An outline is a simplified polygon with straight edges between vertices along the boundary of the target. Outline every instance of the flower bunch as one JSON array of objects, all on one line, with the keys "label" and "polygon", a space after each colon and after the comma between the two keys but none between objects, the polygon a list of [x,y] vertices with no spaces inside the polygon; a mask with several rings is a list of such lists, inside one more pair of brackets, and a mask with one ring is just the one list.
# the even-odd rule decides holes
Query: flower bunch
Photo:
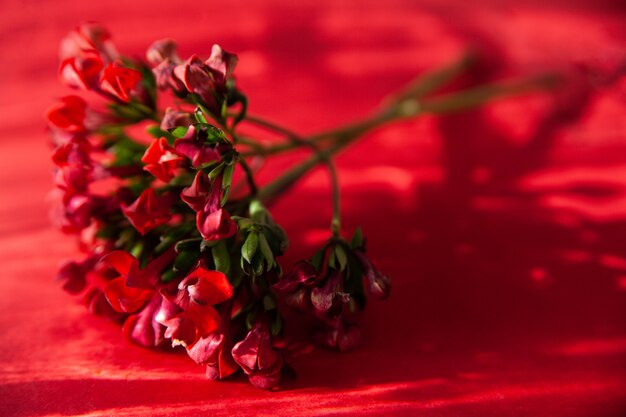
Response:
[{"label": "flower bunch", "polygon": [[[301,263],[284,275],[278,259],[289,247],[286,233],[273,219],[264,203],[272,199],[261,196],[242,151],[252,147],[241,144],[235,127],[246,118],[246,98],[237,88],[233,74],[238,58],[214,44],[209,58],[204,60],[195,55],[184,61],[177,56],[174,42],[167,40],[158,41],[148,48],[145,61],[133,60],[118,54],[106,29],[89,23],[71,32],[62,42],[60,78],[70,88],[95,93],[87,99],[77,95],[64,96],[46,114],[54,147],[55,181],[57,188],[53,217],[63,232],[76,235],[85,258],[63,264],[57,276],[68,293],[81,295],[92,311],[123,323],[123,334],[132,342],[151,348],[183,347],[191,359],[205,367],[208,378],[223,379],[242,369],[254,386],[267,389],[278,385],[284,361],[279,345],[283,346],[283,318],[278,306],[284,303],[316,318],[325,326],[322,344],[343,349],[355,346],[359,336],[344,312],[364,305],[362,282],[385,281],[378,296],[388,294],[389,282],[365,257],[363,244],[348,245],[337,235],[323,250],[322,261]],[[144,125],[145,135],[130,132],[137,124]],[[158,104],[165,101],[173,104],[163,110]],[[240,192],[230,194],[234,184]]]},{"label": "flower bunch", "polygon": [[[369,260],[360,228],[348,240],[342,236],[340,194],[333,156],[370,130],[393,121],[416,117],[424,113],[443,113],[479,104],[497,96],[548,87],[551,79],[542,77],[501,85],[492,85],[431,97],[432,93],[460,74],[472,63],[471,54],[443,70],[423,76],[392,97],[370,118],[338,129],[304,138],[283,127],[247,113],[247,99],[234,79],[237,57],[214,44],[207,60],[194,55],[183,61],[178,55],[173,40],[158,40],[148,48],[145,61],[119,55],[106,29],[94,24],[85,24],[72,31],[61,43],[60,77],[64,85],[87,94],[62,96],[46,113],[52,143],[55,185],[52,218],[62,231],[76,236],[83,258],[63,263],[57,276],[64,289],[82,299],[92,312],[122,323],[124,335],[132,342],[150,348],[183,349],[194,362],[206,366],[206,376],[212,379],[223,379],[242,371],[254,386],[265,389],[276,387],[286,367],[285,346],[290,345],[284,329],[312,323],[311,339],[320,345],[343,351],[357,347],[361,338],[357,325],[358,312],[363,309],[368,295],[382,300],[390,294],[390,280]],[[325,163],[331,176],[333,213],[327,242],[315,254],[284,272],[279,260],[288,248],[287,235],[268,210],[268,205],[312,168]],[[258,187],[249,158],[261,159],[302,147],[312,150],[312,155],[263,187]],[[286,142],[270,145],[240,134],[240,123],[253,124],[281,135]],[[289,308],[301,314],[284,314]]]}]

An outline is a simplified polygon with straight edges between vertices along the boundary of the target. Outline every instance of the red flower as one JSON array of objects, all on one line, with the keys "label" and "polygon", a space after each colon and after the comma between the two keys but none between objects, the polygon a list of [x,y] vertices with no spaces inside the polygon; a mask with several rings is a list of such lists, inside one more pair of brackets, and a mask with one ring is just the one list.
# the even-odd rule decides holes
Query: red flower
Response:
[{"label": "red flower", "polygon": [[237,231],[237,226],[225,209],[221,208],[216,208],[209,203],[208,202],[203,210],[197,212],[196,217],[196,226],[205,240],[214,241],[228,238],[234,235]]},{"label": "red flower", "polygon": [[232,286],[224,274],[218,271],[211,271],[200,265],[179,283],[177,291],[173,293],[163,290],[165,299],[156,320],[167,327],[165,338],[172,338],[172,344],[190,347],[199,339],[219,330],[221,326],[221,319],[219,314],[213,306],[229,299],[233,294]]},{"label": "red flower", "polygon": [[127,252],[121,251],[114,251],[104,256],[100,261],[118,272],[119,276],[108,282],[104,289],[104,293],[108,302],[115,311],[126,313],[140,312],[128,317],[124,325],[124,332],[129,339],[143,346],[157,346],[162,343],[164,335],[164,328],[156,320],[156,316],[161,307],[161,295],[155,291],[160,284],[160,275],[164,268],[173,261],[176,255],[175,251],[169,250],[150,262],[145,268],[141,269],[138,260]]},{"label": "red flower", "polygon": [[81,25],[67,35],[61,42],[60,54],[62,59],[78,56],[84,51],[93,50],[97,51],[103,58],[110,62],[117,58],[118,54],[110,40],[112,35],[102,26],[92,23],[86,23]]},{"label": "red flower", "polygon": [[69,87],[87,90],[96,88],[98,84],[100,72],[104,65],[100,56],[97,52],[93,51],[82,51],[80,55],[68,58],[62,61],[60,68],[60,75],[63,82]]},{"label": "red flower", "polygon": [[168,145],[166,139],[163,138],[153,141],[140,160],[146,164],[143,169],[162,181],[167,182],[171,181],[174,177],[175,170],[184,159],[174,153],[174,149]]},{"label": "red flower", "polygon": [[75,140],[60,146],[55,150],[52,159],[55,164],[59,168],[56,175],[56,182],[59,188],[72,192],[85,192],[91,179],[91,175],[93,168],[89,154],[89,146],[87,142]]},{"label": "red flower", "polygon": [[248,333],[244,340],[236,344],[232,350],[233,359],[239,364],[248,377],[250,381],[255,387],[263,389],[270,389],[274,387],[278,384],[280,378],[283,360],[281,356],[272,346],[268,325],[264,322],[258,321]]},{"label": "red flower", "polygon": [[198,230],[205,240],[212,241],[225,239],[234,235],[237,231],[237,225],[232,219],[227,211],[221,207],[222,185],[222,176],[220,175],[215,179],[206,203],[203,208],[196,213],[196,225]]},{"label": "red flower", "polygon": [[149,302],[136,314],[131,315],[124,321],[123,332],[127,339],[142,346],[149,347],[156,347],[162,345],[165,339],[164,334],[165,328],[154,319],[161,307],[162,297],[160,294],[154,294]]},{"label": "red flower", "polygon": [[85,125],[85,121],[87,104],[81,97],[73,95],[61,97],[60,101],[48,109],[46,113],[46,118],[50,126],[54,128],[70,132],[82,132],[86,130]]},{"label": "red flower", "polygon": [[210,379],[223,379],[231,375],[239,369],[231,354],[232,344],[231,338],[227,334],[215,332],[201,338],[192,346],[187,349],[188,356],[197,363],[203,365],[207,365],[206,375]]},{"label": "red flower", "polygon": [[225,93],[224,89],[217,85],[211,75],[211,69],[205,65],[196,55],[192,55],[188,60],[174,68],[174,74],[183,84],[188,92],[196,94],[202,99],[207,107],[213,115],[218,116],[221,114],[221,106],[225,98]]},{"label": "red flower", "polygon": [[64,233],[76,233],[88,227],[91,223],[92,216],[97,205],[95,199],[91,196],[87,194],[69,192],[63,194],[55,206],[52,213],[53,219],[58,225]]},{"label": "red flower", "polygon": [[111,64],[109,64],[104,70],[100,78],[100,89],[114,97],[119,99],[124,102],[128,102],[130,99],[130,94],[142,77],[138,71],[132,69]]},{"label": "red flower", "polygon": [[121,208],[123,213],[134,227],[143,235],[152,229],[162,224],[166,223],[170,220],[171,216],[167,199],[156,195],[154,189],[148,187],[140,196],[136,201],[129,206],[122,206]]},{"label": "red flower", "polygon": [[211,183],[207,175],[200,170],[198,170],[191,185],[183,189],[181,193],[181,199],[186,203],[196,212],[201,211],[205,206],[210,194]]},{"label": "red flower", "polygon": [[221,154],[216,148],[203,143],[197,138],[197,134],[195,126],[191,125],[183,138],[177,139],[174,145],[177,154],[185,156],[191,161],[193,166],[197,167],[205,163],[215,161],[221,159]]}]

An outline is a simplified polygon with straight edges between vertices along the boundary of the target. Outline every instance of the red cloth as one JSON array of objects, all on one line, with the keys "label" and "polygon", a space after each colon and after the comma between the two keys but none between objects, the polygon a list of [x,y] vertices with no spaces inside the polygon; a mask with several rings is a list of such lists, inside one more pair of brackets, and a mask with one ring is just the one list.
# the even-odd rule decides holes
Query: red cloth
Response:
[{"label": "red cloth", "polygon": [[[414,1],[302,2],[203,2],[138,0],[125,2],[31,1],[8,0],[0,4],[0,173],[0,416],[117,415],[125,416],[209,415],[578,416],[626,416],[626,79],[617,72],[626,55],[625,13],[620,1],[552,2],[529,1],[505,7],[499,2]],[[317,349],[292,355],[289,360],[299,373],[297,379],[283,383],[281,392],[260,392],[242,378],[222,383],[204,380],[203,369],[182,355],[153,352],[126,343],[116,325],[91,316],[52,281],[58,261],[75,253],[72,242],[49,226],[45,197],[52,184],[42,113],[54,98],[66,93],[56,80],[58,40],[75,25],[84,20],[97,20],[109,27],[121,52],[140,55],[152,40],[167,36],[177,40],[183,57],[195,52],[208,56],[212,42],[240,55],[237,77],[250,98],[251,110],[302,132],[313,132],[361,117],[376,106],[385,94],[402,86],[416,74],[452,61],[471,42],[493,60],[466,80],[468,84],[500,77],[557,69],[569,74],[571,86],[555,100],[544,94],[502,101],[477,111],[398,124],[375,132],[339,158],[347,232],[360,223],[369,238],[369,254],[394,278],[392,297],[386,302],[371,302],[363,319],[364,347],[346,355]],[[285,264],[307,255],[323,237],[330,213],[325,173],[319,169],[274,207],[277,220],[286,226],[293,248]],[[281,157],[264,171],[265,180],[294,161]]]}]

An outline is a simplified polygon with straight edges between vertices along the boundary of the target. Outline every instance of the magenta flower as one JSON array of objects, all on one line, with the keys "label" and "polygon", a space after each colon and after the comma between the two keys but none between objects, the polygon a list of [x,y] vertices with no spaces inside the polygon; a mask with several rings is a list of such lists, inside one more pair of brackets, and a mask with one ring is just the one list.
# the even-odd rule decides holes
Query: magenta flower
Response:
[{"label": "magenta flower", "polygon": [[180,58],[176,55],[176,44],[173,40],[169,39],[162,39],[154,42],[148,49],[146,53],[146,57],[149,63],[153,66],[157,66],[166,60],[170,60],[171,62],[176,63],[180,62]]},{"label": "magenta flower", "polygon": [[265,321],[257,321],[252,329],[249,331],[244,340],[238,343],[233,347],[232,352],[233,358],[239,365],[247,375],[250,381],[255,387],[263,389],[270,389],[276,386],[280,379],[282,366],[283,362],[282,357],[272,346],[269,328]]},{"label": "magenta flower", "polygon": [[144,154],[141,161],[147,164],[142,168],[146,171],[150,173],[163,182],[169,182],[174,178],[176,169],[184,159],[183,157],[177,155],[172,147],[168,146],[166,139],[162,138],[153,141]]},{"label": "magenta flower", "polygon": [[186,133],[184,137],[176,140],[174,147],[177,154],[185,156],[191,161],[193,167],[197,167],[203,164],[219,160],[221,156],[220,152],[214,147],[202,142],[197,136],[197,131],[195,126],[191,125]]},{"label": "magenta flower", "polygon": [[207,378],[215,380],[218,379],[223,379],[231,375],[239,369],[239,367],[232,357],[231,348],[232,350],[232,341],[229,335],[219,332],[215,332],[201,338],[187,350],[189,357],[197,363],[203,365],[207,366],[206,372]]},{"label": "magenta flower", "polygon": [[389,296],[391,289],[391,282],[390,278],[380,272],[369,259],[362,250],[357,249],[353,252],[360,262],[364,272],[370,294],[381,300],[386,298]]},{"label": "magenta flower", "polygon": [[189,187],[184,188],[181,193],[181,199],[188,204],[191,209],[197,212],[202,210],[208,201],[210,195],[211,183],[207,175],[199,169],[196,174],[192,183]]},{"label": "magenta flower", "polygon": [[228,212],[219,205],[219,199],[216,205],[215,203],[215,199],[211,198],[210,199],[202,210],[197,212],[196,217],[196,224],[197,228],[204,239],[210,241],[214,241],[228,238],[234,235],[237,231],[237,224],[233,221]]},{"label": "magenta flower", "polygon": [[351,350],[359,346],[361,342],[361,333],[357,326],[344,323],[342,320],[338,320],[330,326],[327,325],[313,333],[313,339],[316,344],[340,351],[346,351]]},{"label": "magenta flower", "polygon": [[53,155],[52,159],[54,163],[58,168],[55,178],[57,184],[60,188],[72,193],[77,192],[86,192],[91,179],[91,175],[93,168],[89,153],[89,144],[85,141],[74,140],[58,147]]},{"label": "magenta flower", "polygon": [[62,59],[78,56],[85,51],[96,51],[107,62],[111,62],[117,58],[118,54],[112,42],[110,33],[102,26],[92,23],[86,23],[81,25],[67,35],[61,42],[60,55]]},{"label": "magenta flower", "polygon": [[163,130],[170,130],[180,126],[185,127],[191,126],[192,122],[189,113],[185,112],[178,111],[169,107],[165,111],[160,127]]},{"label": "magenta flower", "polygon": [[147,188],[135,202],[128,206],[122,205],[121,209],[123,213],[130,222],[142,235],[146,233],[150,230],[160,225],[168,222],[171,218],[169,199],[164,197],[158,197],[153,188]]}]

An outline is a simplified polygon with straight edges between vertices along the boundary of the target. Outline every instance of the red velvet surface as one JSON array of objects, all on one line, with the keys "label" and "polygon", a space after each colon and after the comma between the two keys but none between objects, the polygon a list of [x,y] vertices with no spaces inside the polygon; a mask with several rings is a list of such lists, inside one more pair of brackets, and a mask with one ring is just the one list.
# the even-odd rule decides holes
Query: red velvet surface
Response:
[{"label": "red velvet surface", "polygon": [[[3,0],[0,9],[0,245],[0,416],[93,415],[228,415],[561,416],[624,416],[626,407],[626,78],[618,72],[626,57],[626,15],[619,1],[573,2],[514,2],[399,1],[203,2],[142,0],[117,2]],[[56,79],[58,41],[69,30],[83,20],[97,20],[109,27],[121,52],[140,55],[155,38],[172,37],[178,41],[183,56],[196,52],[207,56],[214,41],[239,54],[238,80],[250,98],[252,111],[307,133],[359,118],[375,107],[386,93],[400,87],[417,74],[454,60],[469,43],[477,44],[491,58],[464,80],[468,84],[551,69],[566,72],[573,86],[554,97],[542,94],[500,101],[477,111],[398,124],[376,131],[339,158],[347,231],[361,224],[369,239],[370,254],[393,278],[393,294],[387,302],[371,302],[363,318],[364,347],[345,355],[304,346],[288,357],[299,377],[283,382],[279,392],[260,392],[241,378],[221,383],[204,380],[203,370],[184,355],[153,352],[126,343],[116,325],[91,316],[52,280],[59,261],[76,253],[72,242],[48,225],[46,195],[51,186],[51,167],[42,113],[54,98],[66,93]],[[286,227],[293,247],[286,264],[308,255],[323,238],[330,211],[326,174],[319,169],[302,181],[294,192],[274,206],[275,216]],[[291,157],[266,164],[264,179],[295,162]]]}]

